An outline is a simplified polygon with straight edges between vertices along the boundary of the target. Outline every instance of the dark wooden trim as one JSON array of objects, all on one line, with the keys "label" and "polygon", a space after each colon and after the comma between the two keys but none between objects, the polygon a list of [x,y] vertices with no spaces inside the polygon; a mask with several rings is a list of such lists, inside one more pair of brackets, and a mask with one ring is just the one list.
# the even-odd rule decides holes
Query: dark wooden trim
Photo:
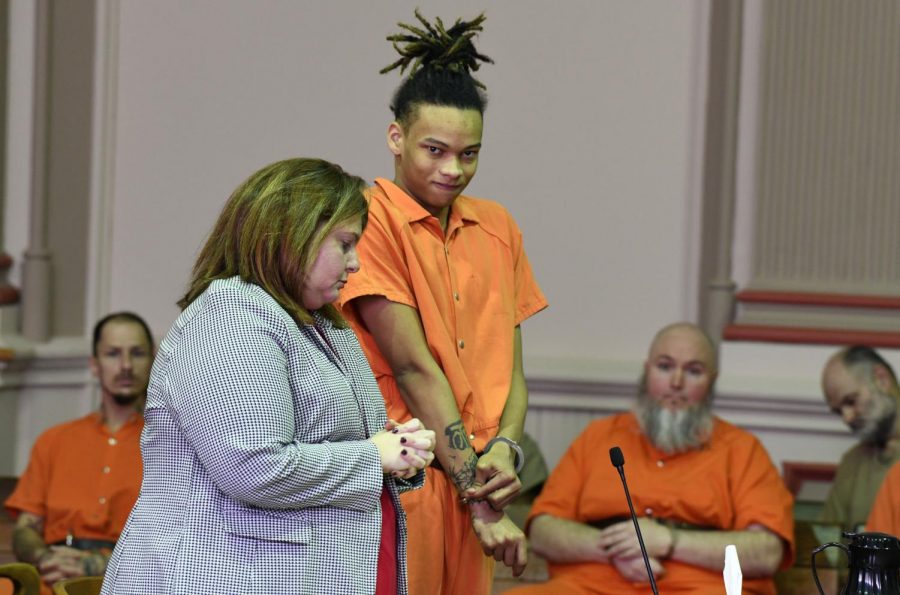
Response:
[{"label": "dark wooden trim", "polygon": [[784,483],[791,493],[795,496],[799,493],[800,489],[805,481],[818,481],[829,482],[833,481],[837,468],[837,464],[794,461],[782,461],[782,475]]},{"label": "dark wooden trim", "polygon": [[889,332],[836,329],[831,329],[761,325],[731,324],[726,327],[723,334],[723,339],[733,341],[752,341],[784,343],[842,345],[863,344],[874,347],[893,348],[900,348],[900,332]]},{"label": "dark wooden trim", "polygon": [[738,302],[753,303],[791,304],[795,305],[834,307],[884,309],[895,309],[900,310],[900,296],[886,296],[851,294],[754,290],[744,290],[737,293],[736,298]]},{"label": "dark wooden trim", "polygon": [[20,293],[15,287],[9,286],[0,286],[0,305],[7,305],[18,304],[20,297]]},{"label": "dark wooden trim", "polygon": [[[18,289],[10,285],[5,281],[8,271],[13,266],[13,260],[11,256],[5,252],[0,251],[0,305],[8,305],[18,303],[20,295]],[[0,182],[2,182],[2,171],[0,171]],[[0,130],[0,139],[2,139],[2,130]],[[2,164],[0,164],[0,170],[2,170]],[[1,9],[3,4],[0,4]],[[3,151],[0,151],[1,156]]]}]

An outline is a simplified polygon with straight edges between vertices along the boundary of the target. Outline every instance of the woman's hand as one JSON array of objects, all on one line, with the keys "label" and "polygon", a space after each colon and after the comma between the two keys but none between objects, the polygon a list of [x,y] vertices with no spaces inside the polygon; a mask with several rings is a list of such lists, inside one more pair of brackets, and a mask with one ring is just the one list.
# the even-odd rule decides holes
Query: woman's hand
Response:
[{"label": "woman's hand", "polygon": [[435,435],[433,431],[425,429],[420,420],[414,418],[402,424],[390,419],[386,425],[386,429],[369,438],[378,448],[381,460],[383,472],[397,478],[409,479],[434,460],[433,452],[435,445]]}]

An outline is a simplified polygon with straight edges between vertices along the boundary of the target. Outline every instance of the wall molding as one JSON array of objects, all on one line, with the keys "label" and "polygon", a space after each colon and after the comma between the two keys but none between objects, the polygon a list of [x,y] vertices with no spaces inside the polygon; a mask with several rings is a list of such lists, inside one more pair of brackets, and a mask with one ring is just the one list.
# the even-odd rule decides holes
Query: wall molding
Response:
[{"label": "wall molding", "polygon": [[725,340],[738,341],[752,341],[778,343],[814,344],[839,346],[857,344],[864,344],[872,347],[893,348],[900,348],[900,332],[865,331],[844,329],[826,328],[815,328],[791,326],[734,324],[725,328],[724,335]]},{"label": "wall molding", "polygon": [[725,340],[844,345],[859,343],[879,347],[900,347],[900,295],[882,295],[750,289],[737,293],[738,306],[735,323],[726,327],[724,334]]},{"label": "wall molding", "polygon": [[810,306],[844,308],[877,309],[887,309],[900,311],[900,295],[874,295],[788,291],[766,290],[755,290],[747,289],[739,292],[736,297],[738,301],[748,303],[787,304]]},{"label": "wall molding", "polygon": [[[717,415],[748,430],[758,430],[828,434],[846,436],[847,430],[827,408],[819,395],[812,395],[807,398],[786,395],[756,394],[719,391],[715,394],[713,409]],[[630,382],[595,380],[571,380],[558,378],[530,377],[527,381],[529,392],[529,411],[560,411],[589,414],[593,416],[610,414],[628,410],[633,404],[638,388],[638,382]]]},{"label": "wall molding", "polygon": [[37,345],[22,349],[7,349],[9,357],[0,362],[0,390],[17,390],[49,388],[80,388],[92,385],[93,381],[89,368],[90,355],[84,338],[62,338],[53,340],[45,344]]},{"label": "wall molding", "polygon": [[[787,460],[836,463],[855,440],[837,416],[830,413],[819,395],[756,394],[733,391],[721,391],[716,394],[713,409],[716,415],[756,435],[764,445],[776,466]],[[531,375],[527,380],[529,391],[529,405],[525,429],[537,442],[548,465],[552,468],[574,440],[592,420],[629,410],[633,406],[638,388],[637,381],[593,379],[568,379],[551,376]]]}]

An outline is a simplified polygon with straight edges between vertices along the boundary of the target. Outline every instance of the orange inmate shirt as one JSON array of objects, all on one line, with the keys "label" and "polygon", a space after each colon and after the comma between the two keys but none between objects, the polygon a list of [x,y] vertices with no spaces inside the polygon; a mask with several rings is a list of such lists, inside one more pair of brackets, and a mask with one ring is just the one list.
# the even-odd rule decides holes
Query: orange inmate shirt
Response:
[{"label": "orange inmate shirt", "polygon": [[[608,452],[613,445],[621,447],[625,460],[624,472],[637,516],[650,516],[724,530],[741,530],[752,524],[762,525],[781,537],[787,545],[781,568],[791,566],[794,555],[792,498],[760,442],[751,434],[717,417],[710,443],[699,450],[669,456],[657,450],[644,436],[633,413],[625,413],[595,421],[576,439],[552,473],[530,512],[528,522],[538,515],[545,514],[579,522],[595,521],[612,517],[629,517],[629,509],[617,469],[610,463]],[[591,585],[591,593],[651,593],[649,582],[638,587],[622,578],[613,566],[600,563],[551,564],[550,575],[576,584]],[[709,571],[674,561],[663,560],[666,573],[657,583],[660,593],[671,592],[719,595],[725,591],[722,573]],[[744,578],[743,587],[744,594],[776,594],[773,581]]]},{"label": "orange inmate shirt", "polygon": [[877,494],[865,526],[866,531],[880,532],[895,536],[900,536],[900,463],[891,466]]},{"label": "orange inmate shirt", "polygon": [[64,540],[70,531],[77,538],[116,541],[137,498],[142,480],[142,465],[140,453],[140,437],[143,426],[143,416],[136,415],[112,435],[104,425],[98,412],[88,416],[52,427],[39,436],[33,448],[28,466],[5,505],[10,515],[15,518],[21,510],[43,517],[45,521],[44,540],[50,544]]},{"label": "orange inmate shirt", "polygon": [[361,270],[350,277],[339,298],[344,314],[356,331],[385,399],[388,415],[401,422],[412,417],[401,397],[390,368],[373,339],[347,304],[359,296],[376,295],[418,309],[429,347],[452,387],[461,417],[476,451],[481,451],[488,440],[494,437],[508,396],[512,374],[514,327],[548,305],[535,281],[523,245],[521,233],[510,214],[498,203],[459,195],[451,207],[446,234],[441,230],[440,222],[392,182],[379,178],[368,192],[369,204],[368,224],[358,247]]}]

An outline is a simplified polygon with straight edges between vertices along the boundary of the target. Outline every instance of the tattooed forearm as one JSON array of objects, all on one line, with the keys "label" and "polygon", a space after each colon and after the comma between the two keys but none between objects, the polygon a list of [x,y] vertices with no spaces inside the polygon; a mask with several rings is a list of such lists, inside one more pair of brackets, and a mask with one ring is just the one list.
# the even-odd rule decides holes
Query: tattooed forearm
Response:
[{"label": "tattooed forearm", "polygon": [[476,479],[476,470],[478,458],[470,444],[465,427],[461,420],[456,420],[445,428],[448,447],[453,451],[458,451],[450,453],[451,462],[450,466],[444,465],[449,470],[448,474],[458,490],[463,491],[475,485]]},{"label": "tattooed forearm", "polygon": [[452,480],[459,490],[464,490],[474,485],[476,476],[476,466],[478,460],[474,453],[464,461],[461,466],[454,468],[450,474]]},{"label": "tattooed forearm", "polygon": [[99,553],[92,553],[82,558],[82,566],[85,576],[100,576],[104,574],[106,566],[107,560],[105,556]]},{"label": "tattooed forearm", "polygon": [[31,564],[36,565],[42,556],[48,552],[48,548],[40,534],[35,531],[32,527],[24,526],[18,526],[13,530],[12,541],[12,548],[17,560]]},{"label": "tattooed forearm", "polygon": [[445,428],[445,434],[448,439],[449,447],[455,450],[466,450],[470,446],[466,435],[465,428],[461,420],[457,420]]}]

